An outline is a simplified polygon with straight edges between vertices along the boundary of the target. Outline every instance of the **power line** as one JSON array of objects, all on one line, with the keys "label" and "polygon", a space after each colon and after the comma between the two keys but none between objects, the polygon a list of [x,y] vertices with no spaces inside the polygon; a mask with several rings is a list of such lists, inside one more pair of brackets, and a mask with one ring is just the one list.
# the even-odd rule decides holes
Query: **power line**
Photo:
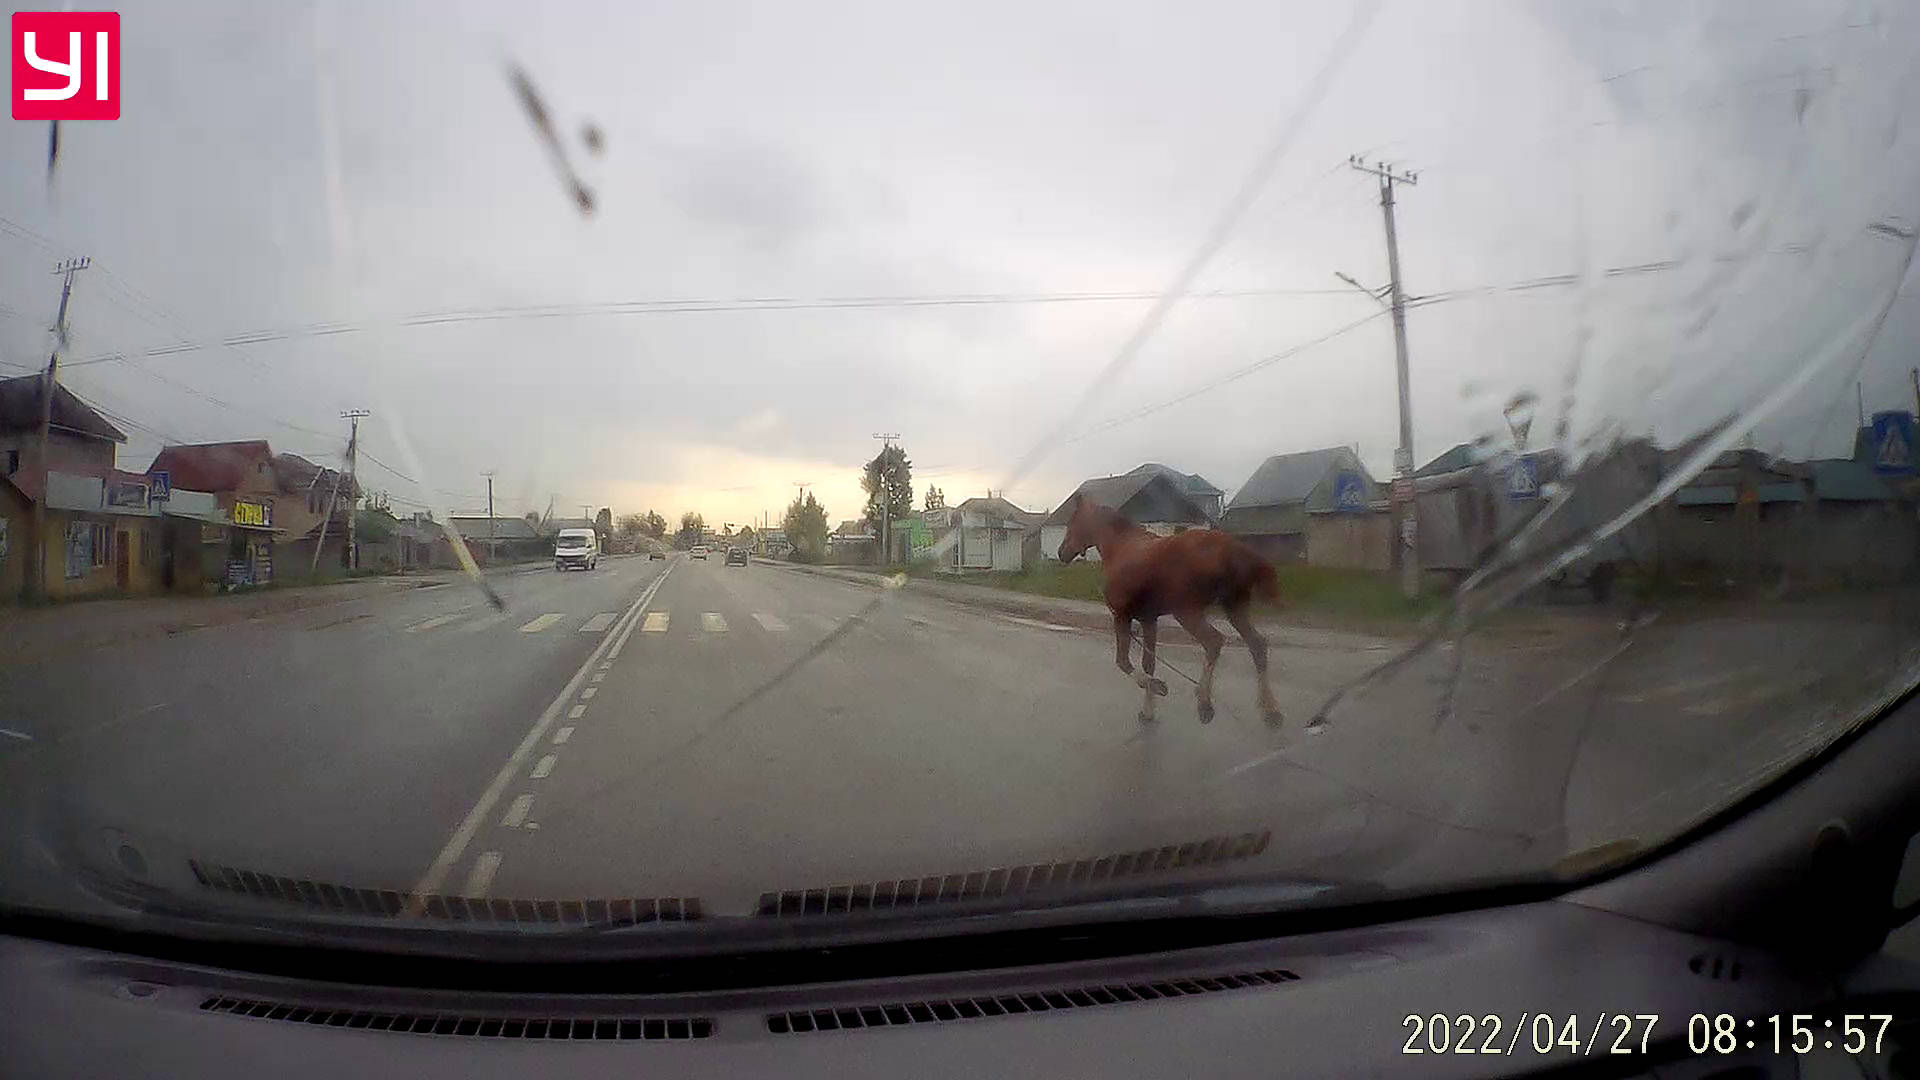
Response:
[{"label": "power line", "polygon": [[1387,311],[1376,311],[1314,338],[1299,343],[1168,399],[1107,420],[1076,435],[1063,439],[1061,443],[1073,443],[1182,403],[1327,343],[1387,315]]}]

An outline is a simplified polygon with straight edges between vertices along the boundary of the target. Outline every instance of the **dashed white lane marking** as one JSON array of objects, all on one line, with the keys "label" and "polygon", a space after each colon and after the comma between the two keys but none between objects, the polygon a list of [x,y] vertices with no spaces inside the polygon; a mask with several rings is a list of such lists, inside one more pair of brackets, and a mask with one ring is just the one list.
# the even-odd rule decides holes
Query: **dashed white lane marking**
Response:
[{"label": "dashed white lane marking", "polygon": [[617,613],[611,612],[601,612],[591,617],[579,628],[579,632],[586,633],[596,633],[606,631],[617,618]]},{"label": "dashed white lane marking", "polygon": [[541,758],[535,765],[530,774],[532,779],[543,779],[550,775],[557,762],[557,754],[548,754]]},{"label": "dashed white lane marking", "polygon": [[598,687],[590,687],[581,690],[580,697],[582,701],[586,701],[590,700],[596,696],[598,692]]},{"label": "dashed white lane marking", "polygon": [[29,734],[9,729],[0,728],[0,734],[9,737],[19,740],[28,741],[34,741],[34,737]]},{"label": "dashed white lane marking", "polygon": [[1007,621],[1026,626],[1058,632],[1073,632],[1073,627],[1048,622],[1010,615],[1002,617]]},{"label": "dashed white lane marking", "polygon": [[556,733],[552,741],[552,745],[563,745],[569,740],[575,729],[571,724],[560,728]]},{"label": "dashed white lane marking", "polygon": [[643,633],[664,633],[668,630],[669,622],[669,613],[661,611],[647,613],[642,628]]},{"label": "dashed white lane marking", "polygon": [[1664,697],[1681,696],[1716,687],[1727,683],[1745,680],[1764,673],[1765,669],[1757,667],[1745,667],[1702,677],[1678,681],[1628,694],[1615,695],[1616,700],[1628,703],[1639,704]]},{"label": "dashed white lane marking", "polygon": [[432,630],[461,618],[467,613],[463,612],[456,612],[431,618],[407,627],[406,633],[417,633]]},{"label": "dashed white lane marking", "polygon": [[777,633],[786,631],[788,627],[786,623],[777,616],[770,613],[761,613],[755,612],[752,616],[765,631]]},{"label": "dashed white lane marking", "polygon": [[469,898],[485,897],[501,861],[501,853],[497,851],[488,851],[480,854],[476,859],[467,879],[462,895]]},{"label": "dashed white lane marking", "polygon": [[504,827],[513,828],[520,827],[526,820],[530,812],[533,799],[532,794],[527,794],[516,797],[499,823]]},{"label": "dashed white lane marking", "polygon": [[[536,721],[455,830],[413,890],[416,896],[431,895],[438,892],[469,843],[517,775],[520,767],[560,715],[560,711],[580,688],[590,668],[601,660],[613,638],[604,638]],[[628,609],[625,617],[629,631],[673,569],[670,564]],[[517,820],[524,820],[527,813],[524,809]]]},{"label": "dashed white lane marking", "polygon": [[544,631],[565,618],[565,613],[549,613],[539,616],[518,628],[524,633],[532,633]]},{"label": "dashed white lane marking", "polygon": [[710,633],[724,633],[728,629],[726,621],[720,613],[714,612],[704,612],[701,617],[703,630]]},{"label": "dashed white lane marking", "polygon": [[569,710],[568,719],[572,720],[576,720],[582,717],[586,710],[586,705],[582,704],[576,704]]}]

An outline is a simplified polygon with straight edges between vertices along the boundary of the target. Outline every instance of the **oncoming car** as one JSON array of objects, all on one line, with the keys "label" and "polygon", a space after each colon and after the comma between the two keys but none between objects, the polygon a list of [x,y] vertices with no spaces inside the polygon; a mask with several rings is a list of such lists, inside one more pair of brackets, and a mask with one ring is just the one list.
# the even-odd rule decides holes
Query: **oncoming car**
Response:
[{"label": "oncoming car", "polygon": [[556,571],[563,571],[572,568],[591,570],[596,568],[601,551],[597,535],[592,529],[562,529],[556,537],[554,563]]},{"label": "oncoming car", "polygon": [[704,561],[708,558],[709,550],[708,546],[703,544],[697,544],[692,547],[689,552],[690,557]]}]

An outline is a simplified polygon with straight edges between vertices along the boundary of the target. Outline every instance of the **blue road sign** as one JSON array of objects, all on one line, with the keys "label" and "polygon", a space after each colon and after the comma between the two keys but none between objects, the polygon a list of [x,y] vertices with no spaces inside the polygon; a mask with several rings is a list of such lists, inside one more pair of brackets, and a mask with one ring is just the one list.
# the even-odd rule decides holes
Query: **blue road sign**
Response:
[{"label": "blue road sign", "polygon": [[1333,489],[1333,503],[1336,510],[1344,512],[1362,512],[1368,508],[1365,479],[1359,473],[1344,471],[1337,474]]},{"label": "blue road sign", "polygon": [[170,498],[170,472],[166,470],[156,470],[148,474],[150,489],[149,499],[165,501]]},{"label": "blue road sign", "polygon": [[1509,497],[1516,500],[1531,499],[1539,497],[1539,486],[1535,460],[1522,457],[1514,460],[1507,472],[1507,489]]},{"label": "blue road sign", "polygon": [[1872,463],[1876,472],[1886,474],[1908,474],[1914,471],[1913,459],[1914,416],[1905,412],[1879,412],[1872,417],[1871,438]]}]

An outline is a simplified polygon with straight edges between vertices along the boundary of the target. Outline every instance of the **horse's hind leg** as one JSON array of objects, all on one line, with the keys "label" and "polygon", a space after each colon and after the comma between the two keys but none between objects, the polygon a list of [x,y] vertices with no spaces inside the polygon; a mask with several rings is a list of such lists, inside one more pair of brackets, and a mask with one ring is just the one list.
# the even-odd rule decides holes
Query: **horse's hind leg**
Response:
[{"label": "horse's hind leg", "polygon": [[1227,619],[1250,648],[1256,672],[1260,709],[1268,723],[1277,725],[1282,721],[1283,715],[1276,701],[1270,684],[1267,643],[1252,621],[1248,605],[1243,602],[1226,606]]},{"label": "horse's hind leg", "polygon": [[1207,620],[1204,609],[1176,613],[1176,620],[1202,645],[1204,652],[1203,668],[1197,690],[1199,719],[1203,724],[1213,720],[1215,711],[1212,699],[1212,690],[1215,668],[1224,643],[1224,635]]},{"label": "horse's hind leg", "polygon": [[1154,676],[1157,664],[1157,618],[1144,618],[1140,620],[1142,627],[1142,674],[1136,677],[1136,681],[1143,691],[1143,700],[1138,719],[1151,722],[1154,718],[1156,696],[1165,696],[1168,692],[1166,683]]}]

